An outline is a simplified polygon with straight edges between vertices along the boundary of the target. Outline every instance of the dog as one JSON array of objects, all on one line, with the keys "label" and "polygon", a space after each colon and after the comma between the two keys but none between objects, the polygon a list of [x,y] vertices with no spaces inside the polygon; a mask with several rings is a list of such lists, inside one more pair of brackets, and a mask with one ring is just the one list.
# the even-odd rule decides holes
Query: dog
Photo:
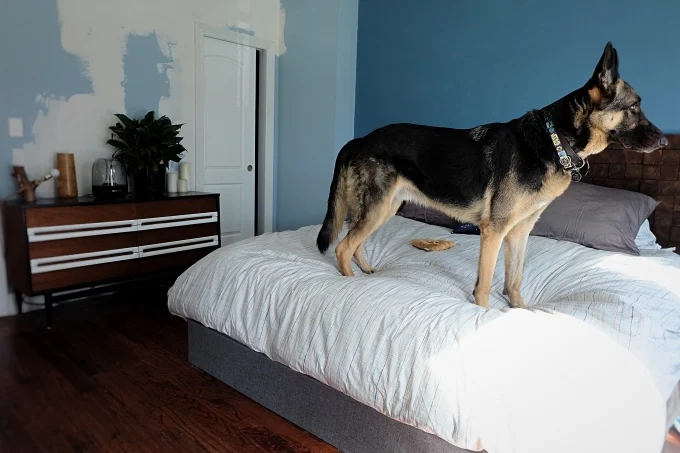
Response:
[{"label": "dog", "polygon": [[513,307],[526,307],[520,291],[528,236],[538,218],[549,203],[564,192],[573,180],[579,180],[588,156],[601,152],[612,142],[637,152],[648,153],[666,146],[668,141],[660,130],[647,119],[640,106],[641,99],[634,89],[619,76],[618,54],[610,41],[606,46],[593,74],[586,84],[546,107],[531,111],[506,123],[492,123],[468,129],[455,129],[412,124],[392,124],[348,142],[337,155],[329,196],[327,212],[317,238],[318,249],[323,254],[336,239],[349,213],[348,233],[334,250],[343,276],[353,276],[351,261],[353,256],[363,273],[375,272],[365,258],[362,248],[366,239],[397,212],[405,200],[436,209],[458,220],[479,226],[481,243],[476,284],[473,293],[476,305],[487,308],[493,275],[501,245],[505,242],[505,276],[503,293]]}]

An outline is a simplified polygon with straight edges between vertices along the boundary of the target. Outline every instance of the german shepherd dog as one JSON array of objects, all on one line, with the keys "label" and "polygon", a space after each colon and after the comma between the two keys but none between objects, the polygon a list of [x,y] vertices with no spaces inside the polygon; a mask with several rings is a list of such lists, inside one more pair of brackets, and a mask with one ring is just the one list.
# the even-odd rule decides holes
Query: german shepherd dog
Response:
[{"label": "german shepherd dog", "polygon": [[618,70],[618,53],[609,42],[592,76],[585,85],[546,107],[532,111],[506,123],[494,123],[463,130],[410,124],[389,125],[347,143],[337,156],[328,202],[328,209],[317,239],[318,248],[323,254],[336,239],[349,213],[349,232],[335,250],[341,274],[352,277],[351,261],[354,256],[362,272],[371,273],[375,271],[364,258],[363,245],[367,238],[396,213],[405,200],[436,209],[458,220],[479,225],[481,243],[477,281],[473,292],[476,305],[487,308],[494,270],[501,244],[505,242],[505,269],[504,292],[513,307],[525,307],[520,291],[527,238],[535,223],[548,204],[566,190],[572,180],[573,167],[565,165],[563,149],[571,149],[573,159],[580,160],[602,151],[611,143],[617,143],[628,149],[648,153],[669,144],[662,132],[647,119],[640,107],[641,98],[631,86],[620,78]]}]

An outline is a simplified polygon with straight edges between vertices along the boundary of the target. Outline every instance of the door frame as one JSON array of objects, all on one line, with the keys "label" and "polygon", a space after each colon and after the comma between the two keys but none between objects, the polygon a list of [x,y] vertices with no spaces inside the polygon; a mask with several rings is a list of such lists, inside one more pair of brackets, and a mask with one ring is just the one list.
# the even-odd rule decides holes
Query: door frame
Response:
[{"label": "door frame", "polygon": [[258,52],[259,66],[257,93],[258,99],[258,114],[256,120],[257,139],[256,158],[257,163],[256,172],[256,220],[257,218],[256,235],[274,231],[274,157],[275,95],[276,65],[275,60],[276,42],[238,33],[227,29],[218,28],[196,22],[195,27],[195,146],[196,152],[194,176],[196,183],[196,190],[203,190],[204,146],[204,98],[204,47],[203,42],[206,37],[229,42],[253,48]]}]

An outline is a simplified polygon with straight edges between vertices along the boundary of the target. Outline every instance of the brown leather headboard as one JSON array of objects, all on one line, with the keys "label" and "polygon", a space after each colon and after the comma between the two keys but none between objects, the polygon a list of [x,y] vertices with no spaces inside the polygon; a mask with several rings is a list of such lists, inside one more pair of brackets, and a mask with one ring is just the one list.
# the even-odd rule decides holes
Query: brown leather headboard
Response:
[{"label": "brown leather headboard", "polygon": [[650,217],[651,228],[657,238],[659,244],[665,247],[677,247],[680,254],[680,134],[675,135],[667,135],[669,146],[661,150],[648,154],[642,154],[626,150],[613,146],[601,153],[589,157],[591,168],[588,174],[582,181],[593,184],[644,193],[661,202],[654,212]]}]

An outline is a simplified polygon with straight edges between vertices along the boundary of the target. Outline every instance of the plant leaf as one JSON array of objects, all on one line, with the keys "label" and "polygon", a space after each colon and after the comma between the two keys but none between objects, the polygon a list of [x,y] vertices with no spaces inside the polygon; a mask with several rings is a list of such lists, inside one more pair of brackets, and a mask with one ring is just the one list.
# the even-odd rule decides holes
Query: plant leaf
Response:
[{"label": "plant leaf", "polygon": [[113,139],[107,140],[107,144],[121,150],[127,148],[127,145],[124,143],[120,141]]},{"label": "plant leaf", "polygon": [[121,123],[125,125],[125,127],[133,127],[134,122],[130,118],[123,114],[115,114],[115,115],[121,122]]}]

